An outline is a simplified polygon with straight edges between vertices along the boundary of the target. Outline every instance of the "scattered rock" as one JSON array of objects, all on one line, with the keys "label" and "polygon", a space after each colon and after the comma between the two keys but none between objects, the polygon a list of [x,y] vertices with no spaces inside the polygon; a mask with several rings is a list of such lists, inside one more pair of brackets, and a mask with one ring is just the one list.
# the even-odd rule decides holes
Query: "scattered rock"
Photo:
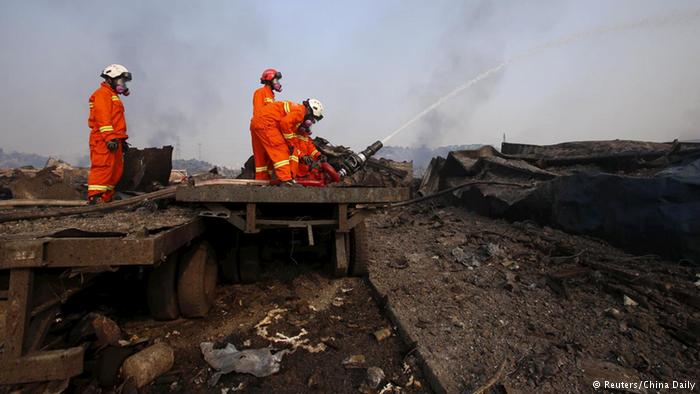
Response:
[{"label": "scattered rock", "polygon": [[369,387],[376,390],[385,378],[385,373],[381,368],[377,367],[371,367],[367,369],[366,382]]},{"label": "scattered rock", "polygon": [[121,339],[121,331],[118,325],[111,319],[99,313],[89,313],[72,329],[69,335],[69,342],[77,344],[86,339],[96,338],[94,345],[97,348],[102,348],[111,345],[119,345]]},{"label": "scattered rock", "polygon": [[620,332],[625,333],[629,331],[629,330],[627,322],[623,321],[620,321],[619,326]]},{"label": "scattered rock", "polygon": [[404,269],[408,267],[409,265],[407,261],[403,260],[397,260],[389,262],[388,266],[392,268],[399,269]]},{"label": "scattered rock", "polygon": [[311,388],[319,386],[318,385],[322,378],[319,371],[317,370],[311,374],[307,380],[307,387]]},{"label": "scattered rock", "polygon": [[512,291],[516,289],[517,285],[517,275],[511,272],[506,272],[506,283],[504,286],[506,290]]},{"label": "scattered rock", "polygon": [[418,264],[425,257],[423,254],[419,253],[411,253],[405,255],[405,260],[407,264]]},{"label": "scattered rock", "polygon": [[446,248],[452,248],[460,246],[465,244],[467,240],[466,235],[462,234],[458,234],[453,236],[445,236],[436,238],[436,242],[442,246]]},{"label": "scattered rock", "polygon": [[390,328],[382,328],[382,329],[375,331],[373,334],[377,341],[380,342],[388,338],[392,335],[392,332]]},{"label": "scattered rock", "polygon": [[365,356],[361,354],[357,354],[359,355],[353,355],[346,358],[342,361],[342,365],[347,369],[364,368],[366,361]]},{"label": "scattered rock", "polygon": [[159,343],[146,348],[139,352],[127,358],[122,366],[122,377],[126,380],[131,379],[135,386],[139,389],[171,369],[174,363],[174,352],[171,347],[163,343]]},{"label": "scattered rock", "polygon": [[510,259],[506,258],[505,257],[502,261],[501,259],[501,265],[512,270],[517,270],[519,267],[519,265],[514,261]]},{"label": "scattered rock", "polygon": [[341,307],[344,305],[344,301],[342,297],[335,297],[331,302],[332,305],[336,307]]},{"label": "scattered rock", "polygon": [[614,308],[609,308],[605,310],[605,311],[607,315],[617,320],[621,319],[622,318],[622,314],[621,313],[618,309]]},{"label": "scattered rock", "polygon": [[480,262],[472,253],[468,253],[460,247],[456,247],[451,250],[451,255],[454,257],[455,261],[471,269],[475,268],[480,266]]},{"label": "scattered rock", "polygon": [[484,248],[487,255],[492,258],[501,258],[506,256],[504,249],[500,246],[496,244],[492,243],[488,243]]},{"label": "scattered rock", "polygon": [[121,338],[121,331],[118,325],[112,320],[101,314],[93,314],[95,315],[91,323],[98,340],[97,343],[98,347],[109,345],[116,345]]},{"label": "scattered rock", "polygon": [[623,302],[625,306],[631,306],[633,307],[638,305],[638,302],[637,302],[631,298],[626,295],[623,295]]}]

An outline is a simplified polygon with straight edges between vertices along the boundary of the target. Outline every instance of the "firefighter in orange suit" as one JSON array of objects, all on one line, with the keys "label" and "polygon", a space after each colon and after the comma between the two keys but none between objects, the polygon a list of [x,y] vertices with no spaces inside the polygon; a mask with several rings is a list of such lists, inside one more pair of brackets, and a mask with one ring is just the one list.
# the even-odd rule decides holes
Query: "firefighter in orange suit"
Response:
[{"label": "firefighter in orange suit", "polygon": [[282,77],[282,74],[276,70],[271,68],[264,71],[261,76],[260,83],[264,85],[255,91],[253,97],[253,116],[264,106],[275,101],[275,92],[282,92],[282,86],[279,81]]},{"label": "firefighter in orange suit", "polygon": [[252,119],[250,125],[255,165],[255,179],[263,180],[270,179],[268,171],[269,165],[273,168],[277,178],[283,185],[290,186],[294,184],[289,157],[294,155],[293,140],[296,130],[300,124],[312,124],[323,118],[323,106],[319,100],[309,99],[300,104],[293,103],[288,101],[275,102],[265,105]]},{"label": "firefighter in orange suit", "polygon": [[88,199],[91,204],[111,201],[115,191],[115,187],[121,178],[123,170],[123,151],[129,148],[126,140],[128,139],[127,130],[124,114],[124,106],[118,95],[129,96],[129,90],[125,84],[132,79],[132,75],[123,65],[113,64],[106,67],[101,75],[104,79],[100,86],[92,95],[89,100],[89,116],[88,123],[90,130],[90,136],[89,140],[91,165],[88,177]]},{"label": "firefighter in orange suit", "polygon": [[295,163],[292,164],[292,171],[295,178],[303,178],[309,175],[312,165],[321,158],[322,154],[317,149],[312,140],[310,126],[300,125],[294,137],[295,155],[298,159]]}]

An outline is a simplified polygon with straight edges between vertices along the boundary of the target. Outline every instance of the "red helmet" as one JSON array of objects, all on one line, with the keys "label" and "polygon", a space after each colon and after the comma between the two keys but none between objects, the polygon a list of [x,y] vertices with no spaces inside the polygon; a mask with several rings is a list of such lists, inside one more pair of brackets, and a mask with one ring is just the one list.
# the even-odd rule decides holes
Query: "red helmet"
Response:
[{"label": "red helmet", "polygon": [[274,69],[270,68],[271,69],[267,69],[262,73],[260,81],[263,84],[271,82],[275,79],[280,79],[282,78],[282,74],[278,71]]}]

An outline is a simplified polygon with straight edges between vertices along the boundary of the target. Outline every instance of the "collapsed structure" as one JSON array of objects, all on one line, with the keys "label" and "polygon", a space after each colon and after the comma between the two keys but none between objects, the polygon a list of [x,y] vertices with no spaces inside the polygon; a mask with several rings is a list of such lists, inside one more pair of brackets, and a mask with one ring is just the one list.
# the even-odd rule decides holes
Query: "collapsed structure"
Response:
[{"label": "collapsed structure", "polygon": [[462,188],[457,187],[453,195],[461,204],[481,214],[515,220],[529,219],[576,234],[595,235],[637,253],[653,253],[676,259],[689,259],[700,262],[700,244],[696,241],[700,230],[700,143],[656,143],[614,140],[610,141],[574,142],[545,146],[503,143],[501,153],[489,145],[476,150],[451,152],[447,158],[433,158],[420,184],[419,193],[426,195],[464,184]]}]

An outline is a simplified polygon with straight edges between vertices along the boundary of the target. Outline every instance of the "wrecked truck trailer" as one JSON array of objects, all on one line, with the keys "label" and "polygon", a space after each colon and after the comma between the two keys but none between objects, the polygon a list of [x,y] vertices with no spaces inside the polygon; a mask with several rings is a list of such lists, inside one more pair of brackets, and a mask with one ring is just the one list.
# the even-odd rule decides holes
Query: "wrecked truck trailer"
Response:
[{"label": "wrecked truck trailer", "polygon": [[[62,348],[60,341],[48,343],[44,340],[63,303],[103,272],[136,267],[148,273],[147,303],[154,318],[167,319],[204,316],[212,304],[219,273],[228,280],[249,282],[257,279],[266,258],[280,246],[283,253],[301,252],[316,253],[328,272],[335,276],[366,274],[367,241],[364,223],[365,213],[357,207],[364,204],[385,204],[409,199],[409,189],[405,187],[368,187],[278,188],[237,180],[213,180],[197,185],[180,186],[172,193],[163,191],[152,193],[170,199],[172,206],[154,213],[147,211],[148,205],[130,212],[90,213],[91,217],[40,219],[41,214],[27,214],[32,220],[4,221],[0,244],[0,296],[7,300],[4,350],[0,356],[0,384],[8,384],[67,379],[82,373],[85,348],[81,346]],[[69,210],[74,215],[95,207],[80,207]],[[158,214],[164,217],[146,226]],[[13,218],[22,218],[14,211]],[[107,226],[95,225],[105,221]],[[167,216],[177,210],[178,215]]]}]

